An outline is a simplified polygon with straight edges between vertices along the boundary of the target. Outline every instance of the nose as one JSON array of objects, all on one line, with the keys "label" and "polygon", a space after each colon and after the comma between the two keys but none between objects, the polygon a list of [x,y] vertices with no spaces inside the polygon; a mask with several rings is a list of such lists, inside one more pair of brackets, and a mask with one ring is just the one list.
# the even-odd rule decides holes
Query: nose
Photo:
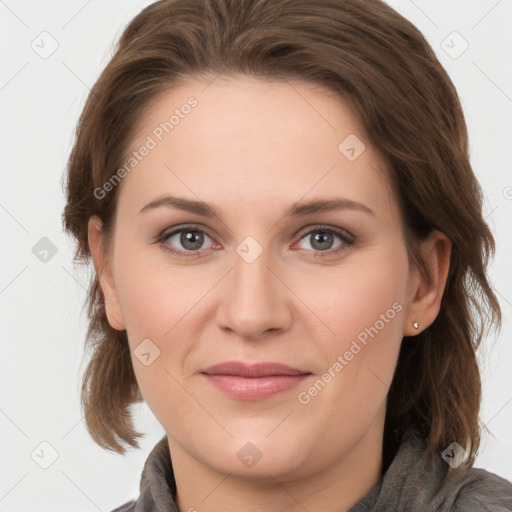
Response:
[{"label": "nose", "polygon": [[292,315],[289,301],[292,295],[282,281],[282,276],[277,277],[279,273],[274,267],[270,257],[265,250],[254,261],[249,262],[235,252],[233,268],[226,277],[219,306],[217,312],[217,322],[220,327],[237,333],[240,337],[253,340],[261,339],[266,333],[286,330],[292,322]]}]

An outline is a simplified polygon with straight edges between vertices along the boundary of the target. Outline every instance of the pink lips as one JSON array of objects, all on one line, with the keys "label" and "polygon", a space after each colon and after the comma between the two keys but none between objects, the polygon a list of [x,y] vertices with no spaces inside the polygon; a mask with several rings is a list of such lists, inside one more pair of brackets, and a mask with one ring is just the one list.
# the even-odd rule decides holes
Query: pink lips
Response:
[{"label": "pink lips", "polygon": [[210,382],[219,389],[229,395],[242,400],[259,400],[271,397],[279,393],[286,391],[295,387],[311,373],[278,363],[261,363],[250,365],[239,362],[233,361],[215,365],[200,371]]}]

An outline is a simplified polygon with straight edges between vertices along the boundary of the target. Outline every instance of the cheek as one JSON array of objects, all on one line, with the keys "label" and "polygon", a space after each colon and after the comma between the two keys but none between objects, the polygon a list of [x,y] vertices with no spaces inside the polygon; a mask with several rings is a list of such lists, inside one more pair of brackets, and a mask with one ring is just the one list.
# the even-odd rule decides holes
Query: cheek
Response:
[{"label": "cheek", "polygon": [[331,268],[322,274],[297,276],[295,291],[317,316],[322,325],[318,326],[318,331],[327,334],[321,338],[329,345],[324,347],[326,353],[347,349],[353,339],[359,338],[362,342],[369,337],[368,328],[375,335],[375,328],[385,337],[398,338],[402,328],[401,321],[407,283],[407,263],[401,251],[393,251],[388,254],[384,251],[375,251],[364,258],[354,259],[354,263],[341,266],[337,269]]},{"label": "cheek", "polygon": [[[189,371],[184,366],[190,354],[195,348],[205,324],[205,319],[213,315],[207,293],[212,291],[219,278],[217,272],[207,266],[183,267],[162,263],[162,258],[157,260],[147,254],[136,258],[128,258],[119,266],[120,298],[125,322],[135,375],[144,398],[154,411],[166,410],[169,399],[173,403],[180,403],[183,399],[183,390],[177,382],[182,380],[184,372]],[[149,352],[151,363],[147,366],[140,356]]]},{"label": "cheek", "polygon": [[404,252],[396,251],[373,253],[351,266],[346,266],[335,275],[330,274],[329,279],[317,279],[315,288],[311,287],[311,281],[306,276],[302,278],[302,293],[306,293],[313,310],[317,313],[323,324],[317,330],[328,334],[316,337],[317,349],[324,365],[320,372],[328,383],[324,388],[320,382],[316,388],[322,389],[323,399],[316,401],[337,401],[340,396],[344,397],[344,413],[362,414],[361,403],[365,401],[377,407],[385,397],[393,375],[403,335],[404,293],[407,283],[407,261]]},{"label": "cheek", "polygon": [[119,258],[117,275],[119,283],[118,287],[121,306],[129,335],[135,339],[139,337],[161,339],[168,336],[172,336],[172,331],[178,327],[182,321],[187,320],[187,315],[193,313],[194,307],[208,290],[213,287],[216,279],[211,270],[206,269],[199,266],[181,267],[175,265],[167,264],[165,260],[165,251],[154,246],[147,250],[140,251],[138,255],[132,249],[132,256]]}]

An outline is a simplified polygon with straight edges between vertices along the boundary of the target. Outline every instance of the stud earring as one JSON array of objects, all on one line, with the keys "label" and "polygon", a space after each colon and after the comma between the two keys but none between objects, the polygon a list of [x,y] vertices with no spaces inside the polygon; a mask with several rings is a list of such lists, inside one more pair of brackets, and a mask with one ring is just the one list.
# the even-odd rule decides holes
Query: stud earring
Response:
[{"label": "stud earring", "polygon": [[414,322],[413,323],[413,327],[416,329],[420,328],[419,327],[419,323],[416,321]]}]

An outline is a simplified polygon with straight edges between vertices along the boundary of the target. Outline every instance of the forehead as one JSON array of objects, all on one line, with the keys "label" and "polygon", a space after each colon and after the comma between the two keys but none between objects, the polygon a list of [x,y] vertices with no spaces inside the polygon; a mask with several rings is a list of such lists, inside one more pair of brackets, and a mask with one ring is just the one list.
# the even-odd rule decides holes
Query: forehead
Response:
[{"label": "forehead", "polygon": [[189,196],[194,195],[208,200],[214,197],[237,199],[247,204],[260,202],[262,197],[296,201],[305,195],[332,194],[337,193],[384,208],[389,207],[390,191],[381,171],[382,165],[378,155],[367,139],[359,119],[341,97],[328,89],[307,82],[271,81],[246,76],[234,78],[218,77],[209,83],[191,78],[180,85],[161,94],[153,100],[139,121],[126,157],[144,146],[151,147],[124,180],[123,187],[134,205],[139,206],[166,191],[174,193],[178,190]]}]

